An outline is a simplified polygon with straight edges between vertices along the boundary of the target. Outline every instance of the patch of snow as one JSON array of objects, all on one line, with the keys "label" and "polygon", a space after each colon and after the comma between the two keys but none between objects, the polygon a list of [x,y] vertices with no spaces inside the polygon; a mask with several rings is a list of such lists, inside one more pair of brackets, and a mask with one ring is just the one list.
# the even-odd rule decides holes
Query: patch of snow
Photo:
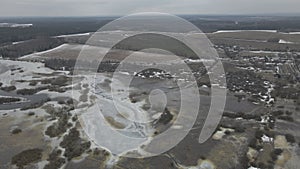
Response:
[{"label": "patch of snow", "polygon": [[24,24],[10,23],[0,23],[0,27],[9,27],[13,28],[20,27],[22,28],[31,27],[34,25],[32,24]]},{"label": "patch of snow", "polygon": [[67,47],[69,45],[67,44],[63,44],[55,48],[40,52],[38,52],[31,54],[20,57],[21,61],[23,59],[29,58],[31,58],[40,57],[38,56],[49,52],[50,52],[63,48]]},{"label": "patch of snow", "polygon": [[261,123],[268,123],[269,119],[270,119],[269,116],[263,116],[265,117],[260,117],[262,118]]},{"label": "patch of snow", "polygon": [[14,24],[10,26],[13,27],[22,27],[23,28],[28,27],[32,27],[34,25],[32,24]]},{"label": "patch of snow", "polygon": [[88,36],[92,34],[92,33],[89,32],[87,33],[73,34],[63,35],[55,36],[59,38],[62,37],[69,37],[82,36]]},{"label": "patch of snow", "polygon": [[197,60],[193,59],[186,59],[183,61],[191,63],[195,63],[208,62],[213,62],[216,60],[210,59],[195,59]]},{"label": "patch of snow", "polygon": [[226,135],[225,132],[226,131],[234,132],[234,129],[226,128],[221,127],[220,130],[219,130],[214,134],[212,138],[215,140],[221,140],[223,137],[224,136]]},{"label": "patch of snow", "polygon": [[300,34],[300,32],[290,32],[287,34],[295,35]]},{"label": "patch of snow", "polygon": [[19,41],[17,42],[12,42],[13,45],[17,45],[18,44],[26,42],[24,41]]},{"label": "patch of snow", "polygon": [[269,51],[265,51],[261,50],[259,51],[248,51],[251,53],[257,53],[257,54],[262,53],[275,54],[279,54],[284,52],[279,52]]},{"label": "patch of snow", "polygon": [[158,113],[156,114],[155,114],[151,117],[154,119],[159,119],[161,117],[162,113]]},{"label": "patch of snow", "polygon": [[279,39],[281,40],[277,43],[284,44],[293,44],[295,42],[286,41],[282,39]]},{"label": "patch of snow", "polygon": [[261,168],[257,168],[252,166],[247,169],[259,169]]},{"label": "patch of snow", "polygon": [[265,135],[264,134],[261,138],[263,142],[273,142],[273,138],[269,137]]},{"label": "patch of snow", "polygon": [[266,32],[275,33],[278,31],[276,30],[220,30],[213,33],[228,33],[243,32]]},{"label": "patch of snow", "polygon": [[[1,65],[11,68],[20,68],[25,72],[21,73],[17,72],[15,73],[11,71],[7,71],[0,74],[0,79],[4,86],[16,85],[17,88],[22,88],[29,87],[24,83],[16,83],[16,81],[21,80],[32,80],[32,77],[34,73],[46,73],[48,74],[53,72],[54,71],[48,68],[45,68],[43,63],[35,63],[31,62],[21,61],[3,60],[2,58],[1,63]],[[13,74],[13,75],[11,74],[12,72]]]},{"label": "patch of snow", "polygon": [[180,125],[172,125],[171,128],[176,129],[182,129],[184,127]]}]

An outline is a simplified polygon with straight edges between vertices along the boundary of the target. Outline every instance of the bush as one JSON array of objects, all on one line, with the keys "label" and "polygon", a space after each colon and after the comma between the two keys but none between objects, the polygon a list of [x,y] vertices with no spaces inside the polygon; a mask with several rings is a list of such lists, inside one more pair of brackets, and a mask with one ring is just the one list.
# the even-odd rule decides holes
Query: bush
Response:
[{"label": "bush", "polygon": [[288,111],[284,112],[286,113],[286,115],[290,116],[294,113],[289,111]]},{"label": "bush", "polygon": [[18,134],[22,132],[22,130],[18,128],[14,129],[13,129],[11,133],[14,134]]},{"label": "bush", "polygon": [[31,89],[21,89],[17,90],[17,94],[22,95],[32,95],[37,93],[43,90],[45,90],[49,88],[47,87],[37,87],[39,88]]},{"label": "bush", "polygon": [[32,81],[28,84],[31,86],[36,86],[37,85],[37,81]]},{"label": "bush", "polygon": [[241,133],[245,132],[245,128],[241,125],[239,125],[235,127],[235,131],[239,133]]},{"label": "bush", "polygon": [[271,38],[266,41],[269,42],[277,43],[281,40],[278,38]]},{"label": "bush", "polygon": [[77,115],[76,115],[72,117],[72,121],[75,122],[79,119],[78,118]]},{"label": "bush", "polygon": [[51,154],[50,154],[48,159],[46,159],[50,162],[43,168],[46,169],[54,169],[61,168],[62,166],[65,162],[64,158],[60,157],[60,156],[62,152],[61,150],[53,150]]},{"label": "bush", "polygon": [[270,155],[274,162],[275,161],[277,160],[279,155],[282,155],[280,154],[284,151],[280,149],[274,149],[271,153]]},{"label": "bush", "polygon": [[274,116],[280,116],[284,114],[284,112],[280,110],[278,111],[273,111],[272,114]]},{"label": "bush", "polygon": [[257,141],[254,137],[249,143],[249,145],[248,146],[254,149],[258,148],[257,147]]},{"label": "bush", "polygon": [[294,119],[292,117],[288,116],[279,116],[278,119],[284,120],[290,122],[294,122]]},{"label": "bush", "polygon": [[160,117],[158,121],[158,123],[161,123],[165,125],[169,123],[173,118],[173,116],[167,108],[165,110]]},{"label": "bush", "polygon": [[261,121],[262,120],[260,116],[259,115],[249,114],[245,114],[241,117],[244,119],[248,119],[247,120],[253,119],[257,121]]},{"label": "bush", "polygon": [[45,99],[47,100],[42,100],[38,103],[34,103],[28,106],[26,106],[20,109],[22,111],[31,109],[35,109],[40,107],[45,103],[51,100],[50,98]]},{"label": "bush", "polygon": [[65,102],[69,105],[73,104],[74,102],[72,98],[69,99]]},{"label": "bush", "polygon": [[274,152],[274,154],[278,155],[282,155],[280,154],[284,151],[280,149],[276,149],[272,152]]},{"label": "bush", "polygon": [[51,85],[63,86],[66,85],[67,81],[68,83],[69,78],[65,76],[60,76],[56,78],[51,81]]},{"label": "bush", "polygon": [[12,160],[11,163],[16,165],[20,168],[24,168],[22,167],[31,163],[36,162],[40,160],[41,160],[42,156],[42,150],[40,149],[28,149],[30,150],[26,150],[18,154],[13,157],[12,156]]},{"label": "bush", "polygon": [[58,122],[53,124],[46,129],[45,134],[50,137],[52,138],[55,137],[59,136],[66,132],[67,128],[69,127],[68,124],[68,116],[67,114],[63,114],[59,119]]},{"label": "bush", "polygon": [[276,161],[278,157],[274,152],[271,152],[270,155],[273,161]]},{"label": "bush", "polygon": [[236,118],[241,117],[239,115],[234,113],[224,112],[223,115],[224,117],[233,118],[233,119]]},{"label": "bush", "polygon": [[80,135],[78,130],[76,128],[72,128],[69,133],[69,134],[64,136],[63,140],[60,144],[61,147],[65,148],[65,151],[64,156],[67,157],[68,160],[71,160],[72,158],[80,156],[83,153],[90,148],[91,144],[90,142],[85,142],[78,136]]},{"label": "bush", "polygon": [[291,143],[295,143],[295,139],[293,135],[289,134],[286,134],[285,136],[287,141]]},{"label": "bush", "polygon": [[30,112],[29,111],[28,116],[34,116],[36,114],[34,112]]},{"label": "bush", "polygon": [[228,130],[227,129],[224,133],[227,135],[229,135],[231,132]]},{"label": "bush", "polygon": [[65,104],[65,101],[64,100],[60,100],[59,99],[58,104]]},{"label": "bush", "polygon": [[0,97],[0,104],[5,104],[7,103],[18,102],[22,100],[19,98],[12,98],[4,97]]},{"label": "bush", "polygon": [[41,81],[41,84],[50,84],[53,79],[45,79]]},{"label": "bush", "polygon": [[261,139],[261,138],[264,134],[264,132],[260,130],[258,130],[255,132],[255,136],[257,139]]},{"label": "bush", "polygon": [[16,87],[14,86],[8,86],[4,87],[1,87],[1,90],[8,92],[10,92],[16,90]]}]

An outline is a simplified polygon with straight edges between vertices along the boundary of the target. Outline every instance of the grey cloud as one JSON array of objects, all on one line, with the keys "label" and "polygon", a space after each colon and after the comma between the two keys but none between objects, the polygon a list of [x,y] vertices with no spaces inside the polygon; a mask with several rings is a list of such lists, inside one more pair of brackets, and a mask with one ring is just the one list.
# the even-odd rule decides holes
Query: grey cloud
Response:
[{"label": "grey cloud", "polygon": [[257,14],[280,13],[299,13],[300,0],[83,0],[27,0],[18,0],[14,1],[8,0],[0,0],[0,16],[80,16],[103,15],[124,15],[139,12],[162,12],[176,14]]}]

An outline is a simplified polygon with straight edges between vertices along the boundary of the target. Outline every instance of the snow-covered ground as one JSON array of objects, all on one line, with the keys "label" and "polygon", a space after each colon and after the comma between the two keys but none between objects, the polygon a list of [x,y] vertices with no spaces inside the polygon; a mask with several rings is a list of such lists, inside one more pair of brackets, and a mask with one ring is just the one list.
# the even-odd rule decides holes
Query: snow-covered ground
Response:
[{"label": "snow-covered ground", "polygon": [[[0,77],[1,81],[3,84],[3,86],[7,86],[14,85],[18,88],[23,88],[28,86],[23,83],[16,83],[16,81],[23,80],[32,80],[35,73],[36,74],[50,74],[55,71],[51,69],[44,67],[44,63],[32,62],[19,61],[5,60],[0,60],[0,65],[1,69],[6,71],[0,71]],[[17,70],[12,70],[14,69],[19,69]]]},{"label": "snow-covered ground", "polygon": [[[142,121],[150,121],[146,111],[141,108],[144,103],[143,102],[135,103],[131,103],[128,97],[129,88],[125,87],[124,84],[116,79],[114,79],[114,86],[118,86],[114,90],[110,91],[110,87],[106,89],[100,86],[110,79],[110,78],[104,75],[100,74],[95,77],[96,76],[85,76],[85,80],[81,81],[85,84],[90,84],[90,87],[95,89],[88,94],[97,96],[96,102],[87,109],[77,110],[80,115],[81,122],[84,129],[91,140],[117,154],[123,153],[137,148],[137,146],[142,144],[148,141],[147,135],[151,135],[154,131],[150,128],[149,124],[143,125],[127,119],[136,119]],[[125,126],[121,128],[115,128],[114,123],[123,126]],[[113,119],[110,123],[106,120],[108,116]],[[136,139],[127,139],[133,137]]]},{"label": "snow-covered ground", "polygon": [[20,60],[25,59],[32,59],[41,57],[42,54],[44,54],[54,51],[65,48],[69,45],[67,44],[63,44],[55,48],[48,50],[40,52],[38,52],[31,54],[23,56],[19,58]]},{"label": "snow-covered ground", "polygon": [[24,41],[18,41],[16,42],[12,42],[13,46],[14,45],[20,44],[26,42]]},{"label": "snow-covered ground", "polygon": [[294,42],[287,41],[282,39],[280,39],[279,43],[282,44],[293,44]]},{"label": "snow-covered ground", "polygon": [[242,32],[266,32],[275,33],[278,31],[276,30],[220,30],[213,33],[227,33]]},{"label": "snow-covered ground", "polygon": [[31,27],[34,25],[32,24],[25,24],[11,23],[0,23],[0,27],[13,27],[11,28],[18,27],[23,27],[21,28]]},{"label": "snow-covered ground", "polygon": [[286,53],[284,52],[269,51],[265,51],[262,50],[258,51],[248,51],[251,53],[258,53],[256,54],[262,53],[275,54]]},{"label": "snow-covered ground", "polygon": [[[104,83],[112,79],[104,74],[97,74],[97,76],[91,75],[79,75],[67,76],[75,78],[84,77],[84,80],[78,81],[74,80],[74,84],[65,87],[74,87],[74,88],[63,93],[45,90],[39,92],[39,94],[47,94],[50,98],[69,97],[79,101],[82,95],[87,95],[87,101],[83,102],[76,106],[76,110],[70,112],[73,116],[76,112],[84,129],[88,137],[99,145],[106,149],[106,148],[115,153],[123,153],[135,149],[141,153],[143,152],[138,146],[148,142],[154,132],[150,124],[141,124],[127,119],[135,119],[142,122],[149,122],[151,117],[142,108],[145,102],[132,103],[128,96],[129,91],[134,90],[124,86],[123,82],[114,79],[113,83],[115,87],[111,92],[110,87],[103,87]],[[27,82],[15,82],[21,80],[38,80],[44,78],[51,78],[68,74],[68,72],[60,71],[55,71],[44,67],[43,63],[20,61],[0,60],[1,67],[3,70],[0,77],[4,86],[16,85],[17,89],[34,88],[34,86],[29,86]],[[58,147],[61,140],[53,139],[48,138],[52,147]],[[40,115],[47,115],[42,108],[29,109]],[[61,107],[56,101],[50,101],[44,104],[47,105],[52,105],[55,107]],[[18,117],[24,116],[24,113],[20,113],[18,109],[14,114]],[[22,72],[17,72],[13,75],[11,75],[13,69],[22,70]],[[56,121],[45,122],[46,126],[52,125],[51,124]],[[137,139],[128,140],[128,137],[133,137]],[[114,128],[117,126],[124,126],[124,128]],[[80,85],[82,88],[76,88],[75,85]],[[46,74],[44,76],[38,74]],[[119,105],[116,109],[115,105]],[[107,120],[109,116],[111,120]],[[104,142],[96,142],[100,140]],[[84,91],[88,88],[87,92]]]},{"label": "snow-covered ground", "polygon": [[89,36],[93,33],[90,32],[86,33],[72,34],[63,35],[55,36],[59,38],[64,37],[70,37],[83,36]]},{"label": "snow-covered ground", "polygon": [[283,33],[286,34],[295,35],[299,35],[300,33],[300,32],[290,32],[288,33]]}]

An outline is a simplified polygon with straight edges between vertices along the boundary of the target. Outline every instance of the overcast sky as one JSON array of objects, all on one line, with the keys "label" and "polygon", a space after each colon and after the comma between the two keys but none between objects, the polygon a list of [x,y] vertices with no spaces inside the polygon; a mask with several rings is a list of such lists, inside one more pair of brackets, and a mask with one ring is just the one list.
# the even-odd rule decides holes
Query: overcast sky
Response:
[{"label": "overcast sky", "polygon": [[277,14],[300,13],[300,0],[0,0],[0,16],[98,16],[121,15],[125,15],[140,12],[161,12],[175,14]]}]

